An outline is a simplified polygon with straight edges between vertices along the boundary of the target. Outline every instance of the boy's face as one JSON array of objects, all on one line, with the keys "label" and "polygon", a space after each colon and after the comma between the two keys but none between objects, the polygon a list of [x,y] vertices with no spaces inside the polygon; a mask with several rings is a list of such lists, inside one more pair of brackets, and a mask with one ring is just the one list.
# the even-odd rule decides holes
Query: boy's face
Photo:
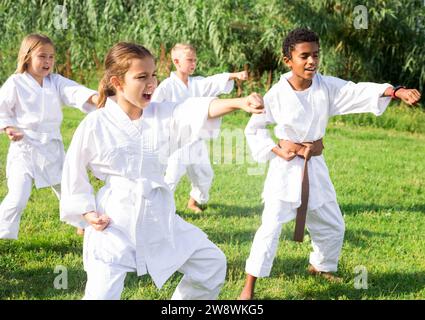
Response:
[{"label": "boy's face", "polygon": [[196,53],[192,51],[188,50],[189,51],[185,51],[181,52],[178,58],[174,59],[174,63],[176,67],[177,71],[188,75],[192,75],[196,69],[197,57]]},{"label": "boy's face", "polygon": [[287,66],[291,69],[294,75],[303,79],[307,80],[311,80],[314,76],[317,71],[319,64],[319,47],[318,43],[314,42],[304,42],[295,45],[292,55],[291,59],[284,57],[284,61]]}]

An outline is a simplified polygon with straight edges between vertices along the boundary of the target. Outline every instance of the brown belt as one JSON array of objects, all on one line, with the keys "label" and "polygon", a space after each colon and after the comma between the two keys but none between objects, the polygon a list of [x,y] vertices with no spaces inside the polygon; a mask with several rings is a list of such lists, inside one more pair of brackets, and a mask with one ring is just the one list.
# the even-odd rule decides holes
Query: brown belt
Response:
[{"label": "brown belt", "polygon": [[301,205],[297,210],[295,229],[294,234],[294,241],[302,242],[303,241],[309,195],[309,189],[308,162],[312,156],[320,156],[324,147],[322,139],[312,142],[295,143],[287,140],[279,140],[279,146],[283,152],[283,158],[289,162],[297,156],[305,159],[304,164],[302,178]]}]

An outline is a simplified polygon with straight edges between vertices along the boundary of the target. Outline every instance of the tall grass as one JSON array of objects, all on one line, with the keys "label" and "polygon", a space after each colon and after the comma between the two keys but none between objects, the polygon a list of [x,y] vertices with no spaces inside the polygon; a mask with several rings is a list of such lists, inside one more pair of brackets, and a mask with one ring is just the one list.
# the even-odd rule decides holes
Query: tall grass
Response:
[{"label": "tall grass", "polygon": [[423,89],[425,81],[425,57],[422,53],[425,43],[425,10],[422,0],[370,0],[365,3],[369,22],[368,29],[358,29],[353,25],[357,15],[355,9],[358,4],[356,0],[341,1],[337,0],[314,1],[306,0],[225,0],[221,1],[185,0],[67,0],[54,2],[45,0],[1,0],[0,5],[0,84],[15,70],[17,50],[22,37],[31,32],[43,32],[51,36],[57,46],[59,71],[80,81],[97,72],[108,49],[116,42],[122,40],[136,41],[145,45],[152,50],[159,59],[160,74],[167,74],[170,68],[169,50],[177,42],[192,42],[199,50],[199,73],[206,74],[227,70],[248,69],[254,79],[258,79],[267,73],[267,87],[273,82],[273,77],[280,73],[282,39],[289,30],[299,26],[309,27],[318,32],[321,38],[323,72],[355,81],[365,80],[407,85]]}]

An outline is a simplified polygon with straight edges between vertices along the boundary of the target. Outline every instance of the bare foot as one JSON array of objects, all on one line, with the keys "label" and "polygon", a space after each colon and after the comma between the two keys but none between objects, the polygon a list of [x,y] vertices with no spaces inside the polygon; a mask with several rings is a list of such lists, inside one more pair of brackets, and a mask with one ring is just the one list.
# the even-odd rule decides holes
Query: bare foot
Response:
[{"label": "bare foot", "polygon": [[195,213],[201,213],[202,211],[202,209],[200,207],[199,208],[197,203],[191,196],[188,202],[187,207],[187,208],[191,210]]},{"label": "bare foot", "polygon": [[82,236],[84,235],[84,229],[82,228],[77,228],[77,233],[76,231],[77,235]]},{"label": "bare foot", "polygon": [[327,272],[319,271],[313,266],[310,263],[307,270],[309,274],[316,276],[320,276],[331,282],[336,283],[342,283],[343,281],[344,280],[340,277],[338,277],[331,272]]}]

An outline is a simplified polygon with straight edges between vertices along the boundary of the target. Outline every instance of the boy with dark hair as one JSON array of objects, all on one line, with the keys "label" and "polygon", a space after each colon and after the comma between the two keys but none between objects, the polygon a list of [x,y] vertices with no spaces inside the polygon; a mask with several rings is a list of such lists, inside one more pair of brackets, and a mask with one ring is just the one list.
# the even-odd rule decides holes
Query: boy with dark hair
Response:
[{"label": "boy with dark hair", "polygon": [[[310,234],[313,250],[310,256],[309,273],[323,276],[332,281],[342,281],[331,273],[336,272],[343,241],[345,228],[343,219],[322,153],[323,147],[322,141],[329,118],[336,115],[371,112],[378,116],[384,112],[391,99],[400,99],[410,105],[417,103],[421,95],[417,90],[395,87],[389,84],[363,83],[355,83],[328,76],[324,76],[317,72],[319,64],[319,38],[315,33],[307,29],[296,29],[288,34],[283,44],[284,63],[292,70],[283,75],[278,83],[271,88],[264,98],[266,113],[252,116],[245,130],[247,140],[255,160],[262,162],[271,161],[262,196],[265,203],[262,219],[262,223],[255,236],[246,266],[247,278],[239,299],[253,299],[256,278],[269,276],[276,251],[283,223],[296,219],[294,241],[302,241],[305,223]],[[270,124],[275,124],[274,132],[279,141],[277,145],[271,138],[266,127]]]}]

